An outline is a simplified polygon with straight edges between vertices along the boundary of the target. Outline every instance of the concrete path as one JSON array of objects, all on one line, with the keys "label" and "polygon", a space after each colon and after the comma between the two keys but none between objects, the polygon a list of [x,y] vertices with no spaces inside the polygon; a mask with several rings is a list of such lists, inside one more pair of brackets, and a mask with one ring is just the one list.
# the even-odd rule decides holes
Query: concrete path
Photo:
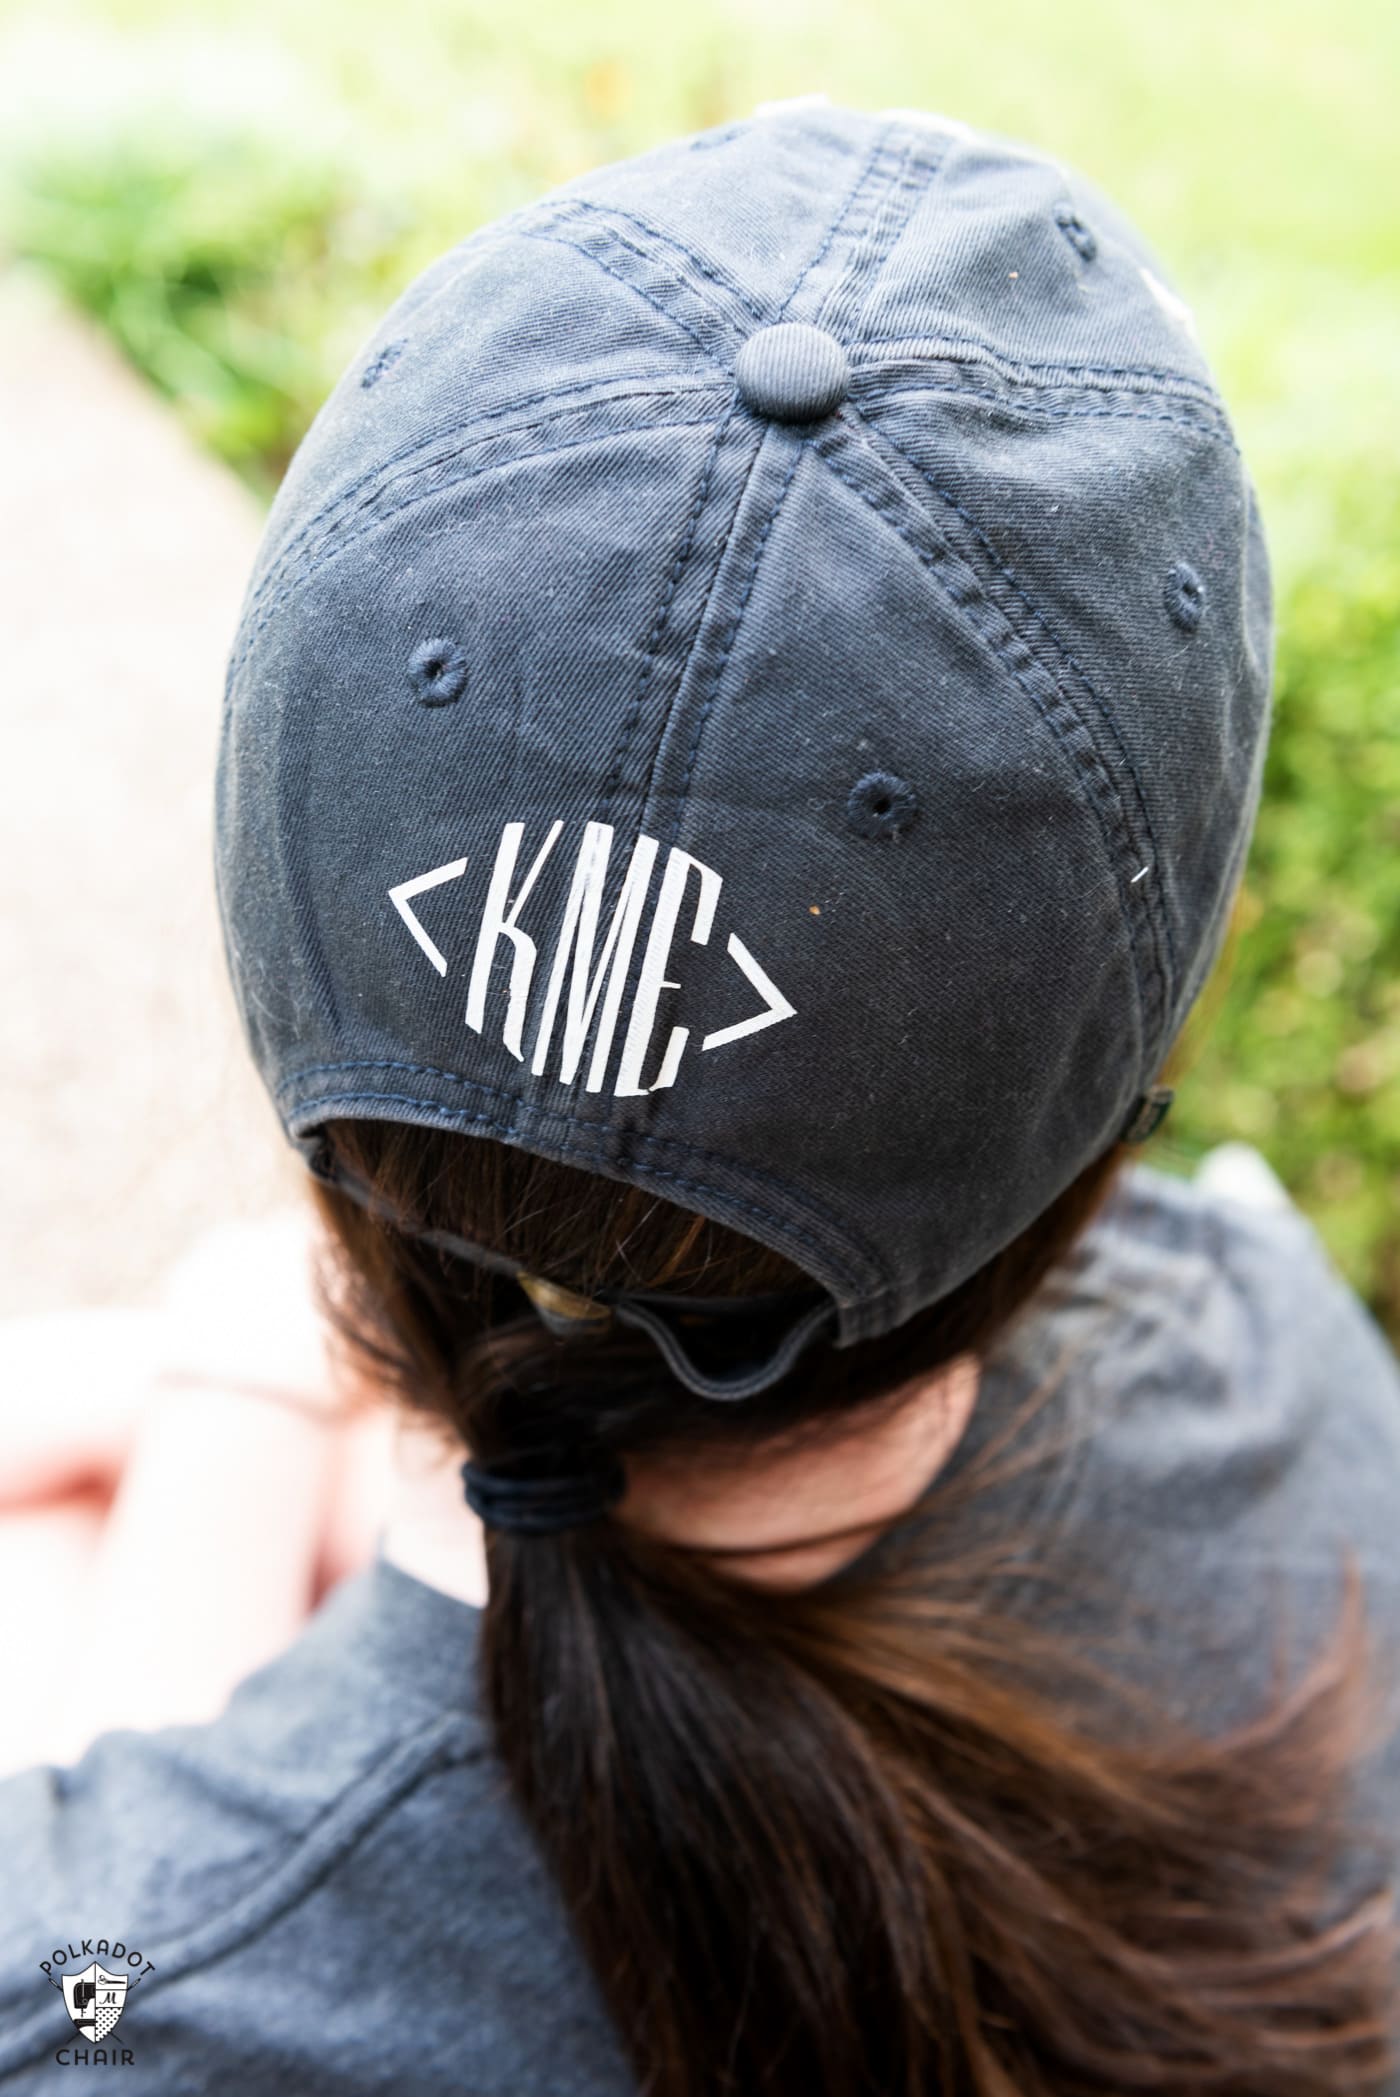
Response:
[{"label": "concrete path", "polygon": [[234,478],[198,450],[171,413],[89,323],[67,311],[39,279],[14,270],[0,276],[0,1060],[0,1313],[157,1301],[162,1274],[198,1234],[229,1219],[261,1216],[300,1198],[302,1177],[249,1062],[224,972],[211,866],[212,783],[224,661],[261,524],[257,505]]}]

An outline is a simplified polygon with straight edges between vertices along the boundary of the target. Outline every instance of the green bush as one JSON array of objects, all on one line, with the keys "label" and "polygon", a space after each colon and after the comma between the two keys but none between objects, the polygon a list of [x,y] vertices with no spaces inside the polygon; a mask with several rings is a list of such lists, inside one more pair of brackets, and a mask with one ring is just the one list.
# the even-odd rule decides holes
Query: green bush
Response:
[{"label": "green bush", "polygon": [[393,213],[358,194],[352,179],[327,160],[298,156],[255,135],[200,136],[170,122],[79,149],[69,142],[28,162],[10,188],[6,231],[16,252],[46,264],[76,302],[106,325],[135,366],[176,404],[195,434],[266,496],[272,490],[359,329],[363,334],[397,287],[397,253],[404,229]]},{"label": "green bush", "polygon": [[1281,606],[1274,723],[1261,808],[1235,940],[1198,1031],[1204,1038],[1181,1089],[1176,1143],[1186,1157],[1228,1136],[1260,1147],[1324,1235],[1335,1257],[1395,1335],[1400,1336],[1400,479],[1356,474],[1338,482],[1330,526]]}]

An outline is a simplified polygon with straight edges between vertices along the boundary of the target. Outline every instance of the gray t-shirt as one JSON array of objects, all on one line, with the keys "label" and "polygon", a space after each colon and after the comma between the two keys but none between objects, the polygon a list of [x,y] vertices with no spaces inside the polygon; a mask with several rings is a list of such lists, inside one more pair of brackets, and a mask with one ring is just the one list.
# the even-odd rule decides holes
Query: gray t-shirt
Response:
[{"label": "gray t-shirt", "polygon": [[[244,1681],[211,1724],[106,1733],[70,1768],[39,1767],[0,1782],[0,2093],[67,2090],[74,2056],[130,2054],[128,2087],[153,2097],[210,2091],[243,2097],[460,2090],[487,2097],[636,2097],[625,2059],[532,1842],[511,1805],[474,1701],[473,1654],[480,1613],[381,1559],[334,1590],[287,1651]],[[1138,1164],[1122,1180],[1050,1295],[986,1365],[976,1410],[944,1477],[972,1463],[1046,1374],[1071,1364],[1040,1420],[1070,1433],[1066,1452],[968,1504],[968,1522],[1030,1521],[1079,1601],[1032,1601],[1094,1636],[1093,1596],[1148,1612],[1121,1662],[1183,1717],[1210,1728],[1230,1722],[1266,1684],[1274,1596],[1286,1595],[1305,1655],[1337,1606],[1342,1541],[1354,1545],[1387,1656],[1400,1644],[1400,1370],[1374,1323],[1332,1268],[1313,1229],[1295,1209],[1256,1210]],[[1358,1775],[1358,1812],[1389,1830],[1400,1822],[1400,1708],[1394,1732]],[[55,1982],[99,1968],[78,2032]],[[1356,1871],[1381,1884],[1395,1861],[1383,1843],[1358,1847]],[[103,1974],[130,1976],[114,2028]]]}]

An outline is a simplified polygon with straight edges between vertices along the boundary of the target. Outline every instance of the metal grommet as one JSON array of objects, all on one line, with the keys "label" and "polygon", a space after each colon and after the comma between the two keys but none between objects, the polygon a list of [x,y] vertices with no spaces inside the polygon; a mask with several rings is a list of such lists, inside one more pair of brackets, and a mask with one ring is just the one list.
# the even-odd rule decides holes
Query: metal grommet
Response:
[{"label": "metal grommet", "polygon": [[611,1324],[613,1314],[610,1306],[525,1271],[519,1271],[514,1279],[528,1297],[544,1325],[555,1337],[567,1337],[586,1332],[602,1332]]}]

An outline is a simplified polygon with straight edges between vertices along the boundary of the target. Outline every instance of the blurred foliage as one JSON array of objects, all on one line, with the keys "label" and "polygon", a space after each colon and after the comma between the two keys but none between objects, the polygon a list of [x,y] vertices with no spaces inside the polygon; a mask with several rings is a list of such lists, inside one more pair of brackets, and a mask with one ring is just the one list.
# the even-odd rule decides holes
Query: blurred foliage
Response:
[{"label": "blurred foliage", "polygon": [[247,135],[198,136],[172,121],[153,135],[119,136],[87,150],[68,140],[30,163],[12,198],[8,233],[17,252],[48,264],[73,298],[107,326],[135,365],[173,400],[198,436],[265,495],[270,493],[334,375],[328,354],[347,312],[387,305],[396,288],[394,258],[403,229],[391,212],[365,204],[341,169],[274,150]]},{"label": "blurred foliage", "polygon": [[390,17],[353,0],[202,0],[35,0],[0,12],[0,234],[13,250],[43,260],[218,453],[267,495],[319,402],[396,293],[435,255],[479,224],[591,165],[748,111],[756,101],[820,89],[864,107],[918,104],[1035,141],[1102,184],[1140,225],[1192,307],[1260,492],[1274,565],[1279,633],[1274,732],[1260,822],[1231,946],[1190,1027],[1177,1106],[1148,1155],[1177,1171],[1229,1137],[1257,1144],[1319,1227],[1339,1263],[1400,1341],[1400,460],[1392,436],[1400,426],[1400,142],[1391,89],[1400,72],[1400,12],[1377,1],[1180,1],[1170,12],[1108,0],[1005,0],[994,21],[932,0],[754,0],[655,11],[621,0],[572,11],[555,0],[506,16],[477,0],[401,0]]},{"label": "blurred foliage", "polygon": [[1159,1144],[1161,1163],[1186,1168],[1212,1143],[1231,1137],[1261,1149],[1320,1230],[1336,1259],[1400,1343],[1400,472],[1388,480],[1355,477],[1341,484],[1331,533],[1316,547],[1314,564],[1295,578],[1282,611],[1272,735],[1261,809],[1245,883],[1226,953],[1189,1026],[1177,1103]]}]

